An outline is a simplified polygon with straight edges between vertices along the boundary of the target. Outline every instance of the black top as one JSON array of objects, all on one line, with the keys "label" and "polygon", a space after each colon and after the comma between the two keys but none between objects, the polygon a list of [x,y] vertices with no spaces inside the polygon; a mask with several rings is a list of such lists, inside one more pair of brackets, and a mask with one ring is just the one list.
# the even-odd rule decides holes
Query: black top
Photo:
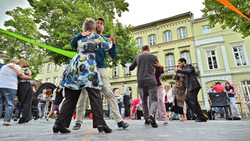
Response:
[{"label": "black top", "polygon": [[[234,88],[231,86],[228,87],[230,88],[225,87],[226,91],[228,92],[232,89],[234,93]],[[228,97],[234,97],[234,94],[228,94]]]},{"label": "black top", "polygon": [[56,105],[60,105],[61,101],[62,102],[63,97],[62,93],[63,89],[62,87],[61,89],[58,93],[59,85],[56,90],[56,97],[54,103]]}]

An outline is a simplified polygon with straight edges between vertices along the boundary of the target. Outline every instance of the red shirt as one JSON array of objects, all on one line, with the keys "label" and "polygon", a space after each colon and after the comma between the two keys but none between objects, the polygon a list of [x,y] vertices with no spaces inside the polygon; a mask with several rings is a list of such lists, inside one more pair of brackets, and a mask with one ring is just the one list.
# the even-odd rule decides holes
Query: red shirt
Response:
[{"label": "red shirt", "polygon": [[167,97],[167,93],[165,96],[165,103],[168,101]]},{"label": "red shirt", "polygon": [[214,86],[212,90],[215,90],[217,94],[218,93],[224,92],[224,87],[222,85],[216,84],[218,85]]}]

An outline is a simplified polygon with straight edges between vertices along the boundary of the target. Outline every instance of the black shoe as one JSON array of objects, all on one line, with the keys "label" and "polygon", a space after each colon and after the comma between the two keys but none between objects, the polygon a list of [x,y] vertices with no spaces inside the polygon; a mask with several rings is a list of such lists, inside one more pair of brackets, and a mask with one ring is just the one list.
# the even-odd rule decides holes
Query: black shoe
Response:
[{"label": "black shoe", "polygon": [[194,121],[197,122],[207,122],[207,119],[202,119],[198,118]]},{"label": "black shoe", "polygon": [[149,125],[150,124],[148,120],[146,118],[145,123],[145,125]]},{"label": "black shoe", "polygon": [[15,118],[14,117],[14,121],[17,121],[19,119]]},{"label": "black shoe", "polygon": [[66,133],[70,133],[71,131],[62,126],[55,124],[53,127],[53,133],[59,133],[57,132]]},{"label": "black shoe", "polygon": [[98,127],[97,127],[99,132],[103,132],[104,131],[106,133],[111,133],[112,132],[112,128],[111,130],[107,125],[98,125]]},{"label": "black shoe", "polygon": [[148,120],[149,123],[151,123],[151,125],[153,128],[157,128],[158,126],[156,122],[155,121],[154,117],[151,115],[150,116]]},{"label": "black shoe", "polygon": [[75,130],[79,130],[81,126],[81,124],[80,123],[76,123],[74,127],[71,129]]},{"label": "black shoe", "polygon": [[118,123],[117,124],[119,128],[123,127],[121,128],[125,129],[130,125],[127,123],[125,123],[122,121]]}]

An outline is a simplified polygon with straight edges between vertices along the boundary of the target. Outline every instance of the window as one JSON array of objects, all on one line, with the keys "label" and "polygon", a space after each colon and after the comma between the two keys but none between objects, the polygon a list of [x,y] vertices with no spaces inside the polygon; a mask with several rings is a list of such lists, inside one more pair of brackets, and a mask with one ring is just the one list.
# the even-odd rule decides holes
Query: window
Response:
[{"label": "window", "polygon": [[186,59],[186,63],[189,64],[191,64],[189,52],[187,51],[181,53],[181,57]]},{"label": "window", "polygon": [[165,32],[164,33],[164,42],[167,42],[172,41],[171,35],[171,31],[167,31]]},{"label": "window", "polygon": [[56,65],[55,66],[55,71],[59,71],[60,67],[58,64]]},{"label": "window", "polygon": [[244,100],[246,102],[250,101],[250,81],[248,80],[244,81],[241,81],[242,96],[242,97]]},{"label": "window", "polygon": [[50,78],[46,78],[46,82],[50,82]]},{"label": "window", "polygon": [[207,26],[202,26],[203,34],[211,33],[211,29]]},{"label": "window", "polygon": [[187,38],[186,33],[186,28],[182,27],[184,28],[179,28],[178,31],[179,39],[183,39]]},{"label": "window", "polygon": [[233,52],[235,60],[236,66],[242,66],[247,65],[246,59],[244,53],[243,46],[236,46],[238,47],[233,47]]},{"label": "window", "polygon": [[149,38],[149,45],[155,45],[156,43],[155,39],[155,35],[150,35]]},{"label": "window", "polygon": [[218,67],[216,55],[215,50],[211,50],[213,51],[206,51],[207,58],[208,68],[209,69],[218,69]]},{"label": "window", "polygon": [[125,66],[126,64],[125,71],[125,77],[130,76],[131,76],[131,72],[129,70],[129,65],[130,67],[131,63],[126,63]]},{"label": "window", "polygon": [[58,86],[57,85],[58,81],[58,77],[54,77],[54,82],[53,80],[54,85]]},{"label": "window", "polygon": [[42,74],[44,71],[44,65],[42,65],[41,68],[40,73]]},{"label": "window", "polygon": [[174,60],[174,55],[172,54],[168,54],[167,56],[166,54],[167,65],[167,69],[168,73],[174,73],[174,67],[175,69]]},{"label": "window", "polygon": [[47,72],[51,72],[51,67],[53,66],[50,64],[48,64]]},{"label": "window", "polygon": [[142,46],[142,38],[138,38],[136,39],[137,45],[140,49]]},{"label": "window", "polygon": [[114,77],[116,78],[119,77],[119,65],[118,65],[114,68],[113,73],[114,71],[113,76]]}]

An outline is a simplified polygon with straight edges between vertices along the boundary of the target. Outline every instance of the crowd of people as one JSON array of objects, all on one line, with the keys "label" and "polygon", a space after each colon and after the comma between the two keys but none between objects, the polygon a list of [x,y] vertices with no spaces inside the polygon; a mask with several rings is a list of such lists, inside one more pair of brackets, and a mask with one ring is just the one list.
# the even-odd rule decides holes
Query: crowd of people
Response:
[{"label": "crowd of people", "polygon": [[[226,81],[225,86],[222,86],[220,82],[218,81],[217,81],[212,84],[212,85],[209,89],[207,93],[207,94],[214,93],[221,93],[226,92],[228,96],[229,100],[230,107],[231,111],[230,111],[232,116],[236,116],[241,117],[240,114],[240,113],[236,105],[235,97],[236,95],[235,91],[233,87],[233,85],[232,87],[228,81],[227,83]],[[217,107],[218,111],[219,111],[221,116],[219,117],[224,117],[224,111],[226,115],[226,118],[230,117],[229,111],[227,110],[230,110],[226,107]],[[235,110],[235,112],[234,112],[233,107]],[[235,113],[236,112],[236,115]]]},{"label": "crowd of people", "polygon": [[[106,123],[103,116],[103,107],[101,93],[102,92],[106,98],[112,115],[119,128],[125,129],[130,125],[122,120],[124,119],[144,119],[146,126],[150,124],[154,128],[158,127],[157,121],[163,121],[163,124],[168,124],[168,120],[174,118],[173,113],[179,117],[180,121],[187,120],[187,105],[197,116],[196,122],[206,122],[207,118],[202,112],[199,104],[197,100],[198,93],[201,87],[197,78],[194,67],[190,64],[186,64],[186,60],[183,58],[178,59],[178,67],[174,69],[175,73],[172,78],[176,81],[172,89],[170,83],[164,84],[164,90],[162,90],[162,84],[160,80],[160,76],[164,71],[163,67],[155,56],[151,54],[149,46],[145,45],[141,47],[141,54],[135,58],[129,68],[130,72],[137,67],[137,73],[138,91],[141,99],[137,99],[131,100],[131,94],[128,86],[125,81],[121,82],[123,88],[122,92],[118,89],[112,91],[108,73],[106,69],[106,52],[110,55],[112,59],[116,59],[117,55],[116,39],[112,33],[109,38],[103,37],[103,32],[105,25],[105,20],[102,18],[93,19],[87,18],[83,24],[83,31],[78,34],[72,39],[71,44],[72,48],[77,48],[78,53],[74,56],[67,66],[62,75],[62,80],[59,86],[54,91],[51,98],[49,97],[46,88],[36,98],[36,87],[31,85],[31,73],[28,62],[24,60],[19,61],[14,59],[8,64],[3,66],[0,72],[0,116],[1,116],[3,104],[5,102],[5,110],[4,125],[10,125],[10,122],[14,107],[15,96],[19,97],[16,105],[15,118],[16,121],[21,110],[23,116],[19,119],[18,124],[28,123],[31,119],[46,118],[47,122],[51,116],[55,118],[55,122],[52,130],[55,133],[70,133],[69,127],[72,119],[72,115],[76,112],[76,118],[73,130],[79,130],[84,119],[87,98],[89,97],[92,116],[93,114],[93,128],[97,128],[99,132],[111,133],[112,130]],[[52,101],[52,108],[49,113],[45,113],[46,106],[48,101]],[[225,89],[231,95],[235,94],[233,89],[227,83]],[[218,91],[223,89],[216,85],[210,91]],[[229,97],[231,102],[235,107],[235,101],[233,97]],[[124,112],[122,117],[122,105],[124,105]],[[134,106],[131,113],[131,105]]]}]

